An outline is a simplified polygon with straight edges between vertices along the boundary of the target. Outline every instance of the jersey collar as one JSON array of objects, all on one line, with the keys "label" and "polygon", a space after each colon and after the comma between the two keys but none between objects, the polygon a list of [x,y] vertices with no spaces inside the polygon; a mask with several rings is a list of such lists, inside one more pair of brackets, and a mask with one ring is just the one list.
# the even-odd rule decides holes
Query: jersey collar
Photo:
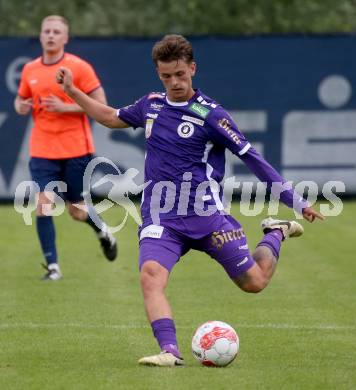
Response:
[{"label": "jersey collar", "polygon": [[41,61],[42,65],[47,66],[52,66],[57,64],[61,62],[64,58],[66,54],[65,51],[63,54],[56,62],[50,63],[49,64],[44,62],[43,60],[43,56],[41,56]]},{"label": "jersey collar", "polygon": [[167,95],[166,96],[165,98],[167,103],[172,106],[180,107],[182,106],[186,106],[196,99],[200,92],[198,89],[194,89],[195,93],[194,94],[188,101],[180,102],[174,102],[170,101]]}]

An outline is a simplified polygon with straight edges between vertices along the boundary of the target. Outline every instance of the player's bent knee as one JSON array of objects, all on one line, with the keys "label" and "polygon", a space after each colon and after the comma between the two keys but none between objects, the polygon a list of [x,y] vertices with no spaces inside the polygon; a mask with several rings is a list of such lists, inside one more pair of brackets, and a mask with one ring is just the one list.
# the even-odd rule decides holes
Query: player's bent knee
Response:
[{"label": "player's bent knee", "polygon": [[242,290],[249,293],[258,293],[265,289],[268,284],[268,280],[263,273],[258,270],[250,270],[245,273],[239,276],[233,280],[236,285]]},{"label": "player's bent knee", "polygon": [[159,290],[163,290],[167,284],[169,273],[165,268],[158,263],[154,261],[148,261],[143,264],[141,269],[140,276],[140,282],[143,293],[146,294]]},{"label": "player's bent knee", "polygon": [[240,286],[239,287],[244,291],[248,293],[258,293],[264,290],[264,288],[268,285],[264,283],[250,283]]},{"label": "player's bent knee", "polygon": [[145,272],[142,272],[140,276],[140,280],[141,288],[144,294],[145,294],[149,293],[154,290],[153,280],[154,280],[152,276],[149,274]]}]

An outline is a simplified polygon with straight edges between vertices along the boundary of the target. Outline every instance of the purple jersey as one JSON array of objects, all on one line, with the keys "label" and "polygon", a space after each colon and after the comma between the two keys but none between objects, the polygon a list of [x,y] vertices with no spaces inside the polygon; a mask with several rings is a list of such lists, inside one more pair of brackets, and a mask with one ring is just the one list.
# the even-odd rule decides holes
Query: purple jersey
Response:
[{"label": "purple jersey", "polygon": [[[141,210],[144,223],[156,223],[151,216],[158,210],[160,219],[169,219],[187,215],[210,215],[218,210],[223,211],[222,196],[222,191],[218,184],[223,180],[225,169],[225,149],[227,148],[243,160],[256,176],[270,186],[272,182],[284,182],[283,178],[254,150],[228,114],[220,105],[197,89],[192,98],[186,102],[171,102],[164,93],[151,93],[141,98],[134,104],[118,110],[118,117],[134,128],[143,127],[145,131],[147,149],[145,163],[145,182],[152,181],[144,190]],[[288,189],[283,192],[281,198],[284,203],[299,210],[306,205],[304,200],[300,199],[295,203],[297,196],[292,190]]]}]

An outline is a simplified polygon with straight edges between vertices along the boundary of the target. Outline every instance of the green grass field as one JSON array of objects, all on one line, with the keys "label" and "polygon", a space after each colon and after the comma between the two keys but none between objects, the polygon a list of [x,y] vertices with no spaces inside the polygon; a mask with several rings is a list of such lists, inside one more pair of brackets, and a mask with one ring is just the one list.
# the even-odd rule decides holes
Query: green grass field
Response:
[{"label": "green grass field", "polygon": [[[159,351],[145,317],[139,284],[137,261],[138,256],[136,227],[131,220],[117,236],[120,241],[120,259],[113,263],[108,263],[101,254],[98,243],[89,227],[71,220],[67,214],[56,218],[58,250],[64,278],[58,282],[41,282],[41,256],[34,227],[25,226],[20,215],[14,212],[12,206],[0,206],[0,308],[0,390],[60,389],[274,389],[356,389],[356,264],[355,257],[356,235],[356,202],[346,202],[342,214],[314,224],[304,222],[305,236],[285,242],[279,266],[270,286],[261,294],[249,295],[236,288],[217,264],[205,255],[195,252],[189,252],[174,269],[168,292],[175,315],[179,343],[187,364],[185,368],[161,368],[139,367],[136,359]],[[234,326],[241,338],[239,357],[228,367],[219,369],[200,366],[190,353],[191,338],[196,327],[207,320],[222,320]],[[241,217],[236,203],[232,212],[243,224],[252,248],[262,236],[259,227],[260,217]],[[120,209],[110,209],[108,217],[113,224],[120,219]],[[293,213],[284,208],[279,215],[291,218]]]}]

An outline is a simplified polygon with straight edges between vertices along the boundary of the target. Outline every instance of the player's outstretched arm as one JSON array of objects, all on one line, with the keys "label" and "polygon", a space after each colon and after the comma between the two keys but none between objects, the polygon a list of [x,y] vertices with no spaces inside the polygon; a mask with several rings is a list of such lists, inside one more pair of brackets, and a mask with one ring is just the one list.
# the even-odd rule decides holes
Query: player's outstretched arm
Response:
[{"label": "player's outstretched arm", "polygon": [[[266,182],[269,189],[272,189],[272,183],[282,184],[287,182],[268,162],[251,147],[244,155],[238,157],[245,163],[245,164],[262,182]],[[280,198],[283,203],[299,212],[307,221],[312,222],[316,219],[325,220],[324,216],[315,210],[301,197],[291,188],[289,188],[280,193]]]},{"label": "player's outstretched arm", "polygon": [[57,81],[61,86],[66,94],[72,98],[77,104],[81,106],[86,113],[95,120],[100,123],[107,127],[112,128],[124,128],[129,127],[129,125],[117,117],[117,110],[102,103],[98,101],[87,95],[79,89],[74,86],[73,81],[72,74],[70,70],[66,68],[62,67],[58,71],[56,77]]},{"label": "player's outstretched arm", "polygon": [[215,115],[210,116],[210,125],[214,130],[211,134],[213,141],[220,143],[232,151],[235,155],[239,157],[249,169],[261,182],[266,183],[267,187],[271,192],[273,196],[281,200],[284,204],[293,209],[303,216],[307,221],[312,222],[317,218],[323,221],[324,217],[310,206],[308,202],[293,189],[291,183],[287,182],[251,145],[246,139],[242,133],[238,130],[237,126],[227,112],[220,107],[215,110]]}]

